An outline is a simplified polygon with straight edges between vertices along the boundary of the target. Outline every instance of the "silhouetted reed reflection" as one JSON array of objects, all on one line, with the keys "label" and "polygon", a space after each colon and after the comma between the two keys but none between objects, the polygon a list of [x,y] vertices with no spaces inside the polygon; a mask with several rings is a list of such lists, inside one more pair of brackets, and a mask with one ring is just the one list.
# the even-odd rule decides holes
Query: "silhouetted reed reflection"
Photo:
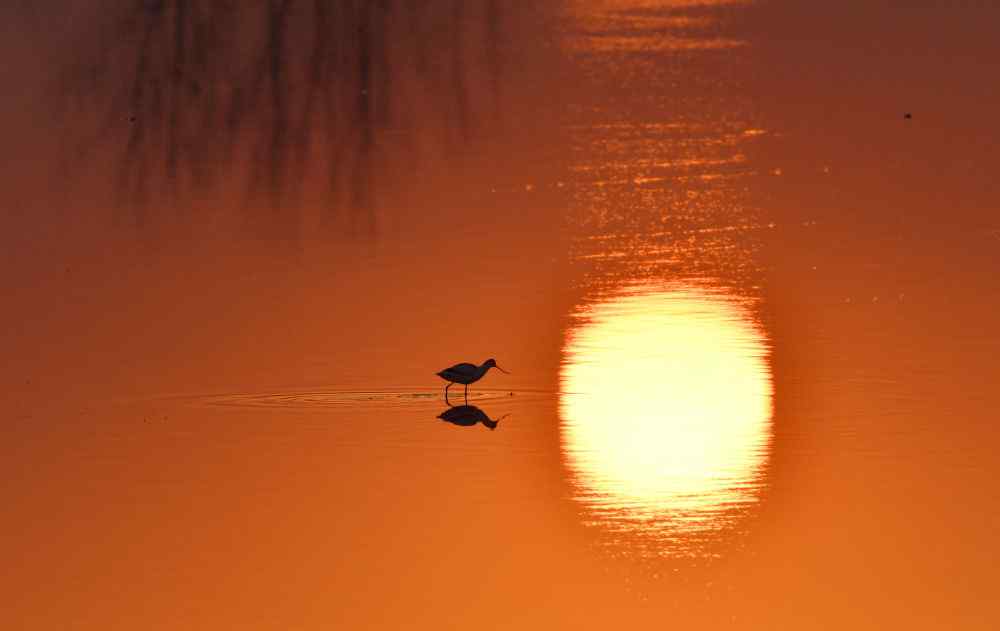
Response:
[{"label": "silhouetted reed reflection", "polygon": [[244,185],[251,200],[262,199],[272,208],[299,204],[304,180],[324,182],[330,213],[338,206],[346,208],[351,231],[375,231],[376,183],[410,173],[416,161],[438,150],[454,151],[486,133],[500,111],[501,80],[520,65],[509,56],[527,48],[510,42],[516,36],[523,41],[522,8],[491,0],[440,3],[394,0],[296,3],[286,0],[233,3],[222,0],[118,0],[81,24],[73,54],[58,77],[69,115],[77,118],[67,157],[76,163],[110,156],[116,168],[115,185],[121,202],[136,209],[165,199],[181,206],[213,187]]},{"label": "silhouetted reed reflection", "polygon": [[441,413],[438,418],[449,423],[460,426],[470,427],[480,423],[490,430],[494,430],[502,419],[506,417],[505,415],[496,419],[492,419],[481,409],[473,405],[463,405],[452,407]]}]

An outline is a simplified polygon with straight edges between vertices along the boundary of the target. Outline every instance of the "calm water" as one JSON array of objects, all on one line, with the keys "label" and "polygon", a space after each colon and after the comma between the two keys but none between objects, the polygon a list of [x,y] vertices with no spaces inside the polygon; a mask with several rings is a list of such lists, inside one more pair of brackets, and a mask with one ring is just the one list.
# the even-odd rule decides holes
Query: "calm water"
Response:
[{"label": "calm water", "polygon": [[[556,42],[565,60],[552,89],[554,129],[538,132],[531,157],[501,156],[496,166],[427,182],[420,213],[400,206],[380,236],[327,242],[307,238],[293,254],[244,244],[137,245],[128,239],[68,248],[68,237],[14,239],[5,257],[5,428],[1,478],[4,629],[745,628],[992,628],[1000,496],[996,454],[1000,240],[995,154],[1000,93],[987,70],[1000,56],[989,27],[1000,15],[987,8],[821,8],[754,3],[573,0],[559,11]],[[512,375],[492,372],[470,390],[468,407],[449,417],[436,371],[453,363],[495,357]]]}]

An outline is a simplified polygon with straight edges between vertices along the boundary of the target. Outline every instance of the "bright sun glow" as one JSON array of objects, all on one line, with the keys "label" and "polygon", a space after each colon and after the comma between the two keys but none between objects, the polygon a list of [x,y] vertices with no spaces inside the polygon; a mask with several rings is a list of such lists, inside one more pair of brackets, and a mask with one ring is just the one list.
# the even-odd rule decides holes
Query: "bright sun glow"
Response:
[{"label": "bright sun glow", "polygon": [[732,513],[756,501],[770,434],[773,388],[764,333],[754,321],[746,303],[713,289],[641,286],[633,288],[579,311],[577,324],[567,337],[561,376],[562,447],[579,499],[600,520],[613,527],[678,534],[721,527]]}]

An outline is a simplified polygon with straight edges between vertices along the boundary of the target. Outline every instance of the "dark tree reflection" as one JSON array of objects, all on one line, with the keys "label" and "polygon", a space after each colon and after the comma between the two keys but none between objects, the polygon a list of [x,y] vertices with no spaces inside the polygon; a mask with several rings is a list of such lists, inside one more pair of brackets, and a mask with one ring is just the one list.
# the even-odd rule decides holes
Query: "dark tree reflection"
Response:
[{"label": "dark tree reflection", "polygon": [[119,0],[103,10],[98,32],[86,34],[63,84],[81,112],[99,118],[96,132],[81,140],[75,155],[87,157],[115,152],[116,186],[126,204],[137,207],[164,196],[177,202],[221,182],[242,181],[253,196],[267,198],[272,209],[293,204],[307,173],[322,176],[330,209],[349,208],[353,224],[373,223],[375,181],[380,175],[380,148],[389,137],[394,150],[418,154],[421,142],[428,142],[425,123],[428,112],[442,120],[429,141],[443,147],[456,147],[474,137],[488,118],[497,114],[515,2],[487,0]]}]

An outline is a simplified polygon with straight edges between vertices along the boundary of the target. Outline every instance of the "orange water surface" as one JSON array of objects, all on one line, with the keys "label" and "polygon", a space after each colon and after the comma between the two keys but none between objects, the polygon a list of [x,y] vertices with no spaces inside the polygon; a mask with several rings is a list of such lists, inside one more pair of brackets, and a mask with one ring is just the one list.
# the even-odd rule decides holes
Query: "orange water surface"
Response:
[{"label": "orange water surface", "polygon": [[[994,629],[1000,500],[998,438],[1000,221],[997,9],[966,3],[824,3],[639,0],[569,0],[551,4],[536,64],[500,87],[517,115],[484,117],[497,131],[466,154],[428,156],[406,189],[384,182],[376,231],[360,235],[303,224],[293,244],[239,237],[227,218],[186,232],[172,223],[126,228],[86,181],[71,195],[41,176],[42,148],[5,161],[12,175],[0,253],[3,444],[0,449],[1,628],[30,630],[617,629]],[[497,425],[445,423],[442,367],[493,357],[505,368],[470,386],[468,402]]]}]

